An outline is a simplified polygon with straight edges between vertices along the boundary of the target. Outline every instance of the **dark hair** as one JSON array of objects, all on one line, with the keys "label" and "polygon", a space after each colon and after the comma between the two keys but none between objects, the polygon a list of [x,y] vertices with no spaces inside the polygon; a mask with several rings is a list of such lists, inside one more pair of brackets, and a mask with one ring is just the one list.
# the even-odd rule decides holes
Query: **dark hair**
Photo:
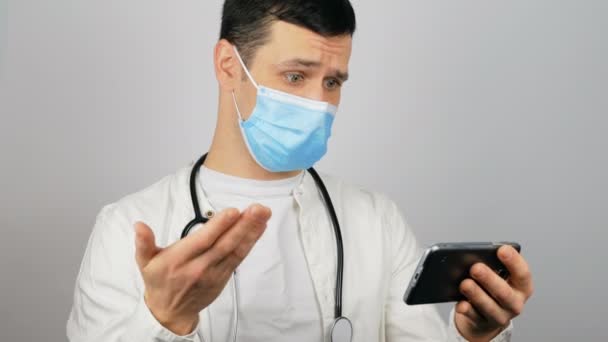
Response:
[{"label": "dark hair", "polygon": [[270,23],[279,20],[300,26],[326,37],[330,37],[348,34],[352,36],[355,30],[356,24],[354,11],[349,0],[225,0],[223,7],[220,39],[225,39],[237,46],[238,50],[246,65],[251,62],[257,49],[268,41]]}]

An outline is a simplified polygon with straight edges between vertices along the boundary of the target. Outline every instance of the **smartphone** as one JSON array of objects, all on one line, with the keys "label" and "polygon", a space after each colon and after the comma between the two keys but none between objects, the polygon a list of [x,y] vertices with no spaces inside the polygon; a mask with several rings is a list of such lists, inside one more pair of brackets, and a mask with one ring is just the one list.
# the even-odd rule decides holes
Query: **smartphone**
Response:
[{"label": "smartphone", "polygon": [[517,242],[454,242],[450,243],[439,243],[427,248],[417,266],[404,295],[404,300],[407,305],[428,304],[465,300],[459,289],[460,283],[467,278],[470,278],[470,269],[475,263],[482,262],[488,266],[504,279],[508,278],[509,272],[498,258],[497,251],[502,245],[510,245],[520,252],[522,247]]}]

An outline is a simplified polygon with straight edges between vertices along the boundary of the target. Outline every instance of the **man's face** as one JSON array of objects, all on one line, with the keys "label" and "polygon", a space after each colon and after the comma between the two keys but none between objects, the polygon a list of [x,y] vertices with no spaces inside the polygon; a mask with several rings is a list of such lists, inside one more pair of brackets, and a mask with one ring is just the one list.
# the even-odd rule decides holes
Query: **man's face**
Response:
[{"label": "man's face", "polygon": [[[269,41],[257,49],[248,67],[255,81],[260,85],[314,100],[325,101],[337,106],[340,101],[341,89],[348,76],[348,64],[351,52],[352,40],[351,35],[346,35],[334,37],[324,37],[307,29],[281,21],[275,21],[271,27]],[[241,112],[246,120],[255,106],[256,89],[243,72],[244,78],[235,91]]]}]

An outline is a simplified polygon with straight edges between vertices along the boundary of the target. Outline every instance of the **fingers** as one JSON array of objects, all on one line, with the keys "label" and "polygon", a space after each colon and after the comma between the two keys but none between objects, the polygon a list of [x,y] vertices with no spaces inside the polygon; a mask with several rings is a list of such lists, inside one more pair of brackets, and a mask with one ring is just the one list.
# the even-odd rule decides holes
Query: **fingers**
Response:
[{"label": "fingers", "polygon": [[487,293],[491,295],[502,308],[510,312],[515,316],[519,315],[522,312],[524,304],[524,300],[520,298],[521,294],[517,292],[503,279],[491,269],[483,263],[477,263],[471,267],[471,276]]},{"label": "fingers", "polygon": [[533,291],[532,276],[528,264],[522,256],[511,246],[506,245],[499,248],[498,252],[498,256],[501,261],[507,268],[510,274],[509,282],[511,282],[515,288],[524,294],[526,299],[532,295]]},{"label": "fingers", "polygon": [[219,262],[217,266],[225,268],[231,272],[238,267],[243,260],[249,253],[255,244],[259,239],[264,231],[267,225],[262,225],[255,228],[245,236],[239,245],[235,249],[231,254],[227,255],[224,259]]},{"label": "fingers", "polygon": [[221,211],[207,222],[204,226],[171,246],[169,253],[174,254],[175,259],[181,263],[185,263],[197,257],[210,248],[218,239],[218,238],[232,227],[240,216],[238,208],[228,208]]},{"label": "fingers", "polygon": [[[529,269],[526,262],[512,246],[502,246],[498,251],[498,255],[511,274],[509,281],[503,279],[485,264],[477,263],[471,267],[471,279],[467,279],[461,283],[461,292],[469,299],[471,306],[488,321],[493,322],[501,326],[506,326],[511,319],[521,314],[527,299],[531,294],[532,283]],[[466,305],[462,304],[463,313],[469,310]],[[474,317],[474,314],[466,314],[467,317]]]},{"label": "fingers", "polygon": [[472,305],[467,301],[463,300],[463,301],[458,302],[455,308],[455,312],[462,314],[468,318],[474,323],[477,325],[479,322],[483,322],[487,320],[486,319],[478,313]]},{"label": "fingers", "polygon": [[461,292],[466,296],[470,303],[474,306],[476,311],[480,314],[487,320],[495,323],[500,326],[507,326],[512,318],[510,313],[500,307],[498,303],[492,298],[472,279],[466,279],[461,283],[460,288]]},{"label": "fingers", "polygon": [[135,232],[136,257],[136,261],[141,271],[149,262],[161,249],[155,245],[155,239],[153,231],[144,223],[139,221],[134,224]]},{"label": "fingers", "polygon": [[[241,216],[241,218],[234,226],[231,230],[222,235],[204,257],[210,264],[234,269],[247,254],[266,228],[266,224],[271,215],[270,209],[258,204],[254,204],[245,210]],[[230,259],[225,261],[226,258]]]}]

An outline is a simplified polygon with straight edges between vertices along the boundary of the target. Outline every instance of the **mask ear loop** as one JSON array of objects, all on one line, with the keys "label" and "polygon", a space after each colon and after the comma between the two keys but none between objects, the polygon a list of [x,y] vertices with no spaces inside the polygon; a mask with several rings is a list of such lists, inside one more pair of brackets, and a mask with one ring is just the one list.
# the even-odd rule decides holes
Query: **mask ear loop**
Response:
[{"label": "mask ear loop", "polygon": [[[246,74],[256,89],[260,89],[258,85],[255,81],[247,68],[244,63],[235,45],[233,45],[233,50],[234,50],[239,61]],[[241,123],[244,121],[240,112],[233,89],[232,94],[233,100],[235,105],[238,117]]]},{"label": "mask ear loop", "polygon": [[232,91],[233,102],[234,102],[236,109],[238,117],[238,118],[242,123],[244,121],[241,115],[238,105],[236,101],[236,97],[235,96],[234,91]]},{"label": "mask ear loop", "polygon": [[247,68],[244,63],[236,47],[236,46],[233,45],[233,48],[240,63],[248,77],[252,83],[256,88],[257,89],[259,88],[257,83],[255,81]]}]

